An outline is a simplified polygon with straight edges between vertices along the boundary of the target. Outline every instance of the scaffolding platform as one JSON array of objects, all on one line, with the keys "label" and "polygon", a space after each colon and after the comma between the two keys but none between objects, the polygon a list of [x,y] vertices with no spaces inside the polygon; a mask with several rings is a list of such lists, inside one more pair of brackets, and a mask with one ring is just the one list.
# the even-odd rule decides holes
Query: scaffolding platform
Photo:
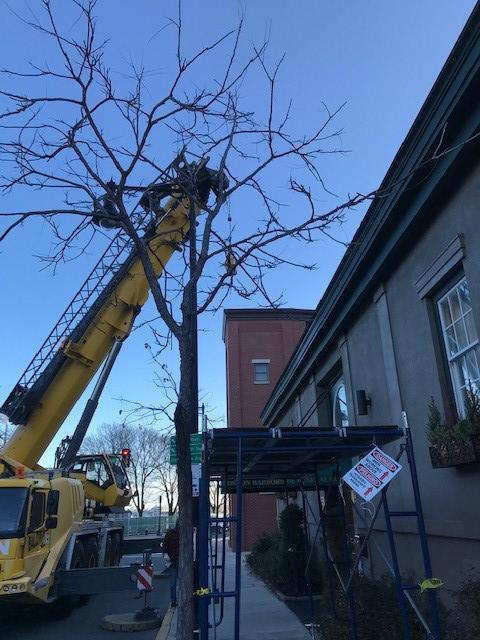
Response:
[{"label": "scaffolding platform", "polygon": [[336,467],[340,460],[349,460],[366,452],[375,444],[379,446],[392,442],[403,436],[403,430],[396,426],[380,426],[373,429],[364,429],[360,427],[346,427],[339,429],[324,429],[318,428],[305,430],[293,427],[281,429],[252,428],[246,429],[214,429],[206,434],[206,450],[210,475],[237,481],[239,442],[242,456],[242,479],[288,480],[297,478],[301,479],[313,474]]},{"label": "scaffolding platform", "polygon": [[[432,571],[410,430],[404,414],[404,426],[387,425],[364,428],[355,426],[338,428],[283,428],[214,429],[203,433],[202,470],[200,486],[199,541],[199,583],[198,587],[200,634],[201,640],[209,640],[214,629],[224,622],[225,599],[234,599],[234,611],[232,640],[240,640],[240,624],[242,541],[242,498],[245,493],[272,491],[279,492],[300,491],[306,515],[306,493],[312,491],[317,493],[319,517],[318,531],[324,548],[330,587],[337,576],[348,603],[348,622],[351,640],[358,640],[356,607],[353,580],[361,552],[371,534],[380,511],[384,514],[391,559],[386,562],[394,580],[401,617],[403,640],[411,640],[412,634],[408,611],[410,605],[425,631],[425,639],[440,640],[440,631],[435,590],[429,590],[427,596],[429,614],[426,618],[417,607],[411,593],[419,585],[403,584],[391,518],[408,517],[416,520],[423,562],[424,579],[432,579]],[[390,510],[387,498],[388,484],[373,503],[374,509],[365,539],[357,556],[340,569],[329,552],[327,535],[325,501],[320,499],[320,494],[339,484],[342,476],[350,467],[352,458],[362,457],[375,446],[381,447],[394,442],[398,448],[397,461],[404,455],[408,458],[404,469],[409,473],[415,507],[406,511]],[[225,589],[225,581],[226,531],[229,525],[235,526],[235,577],[234,588]],[[219,513],[220,500],[214,500],[218,510],[212,514],[212,492],[235,495],[235,514],[227,514],[227,499],[223,500],[223,512]],[[311,546],[307,527],[305,527],[307,549]],[[349,557],[347,538],[344,534],[346,557]],[[343,511],[344,531],[346,521]],[[216,606],[220,609],[217,617]]]}]

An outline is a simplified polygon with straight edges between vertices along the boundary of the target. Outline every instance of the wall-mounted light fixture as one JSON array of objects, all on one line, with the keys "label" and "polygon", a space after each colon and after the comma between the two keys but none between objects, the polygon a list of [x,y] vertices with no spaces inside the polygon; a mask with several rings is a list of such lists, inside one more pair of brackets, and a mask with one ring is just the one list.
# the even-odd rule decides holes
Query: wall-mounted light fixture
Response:
[{"label": "wall-mounted light fixture", "polygon": [[372,405],[371,398],[367,396],[366,391],[362,389],[363,390],[356,390],[356,396],[358,415],[368,415],[368,410]]}]

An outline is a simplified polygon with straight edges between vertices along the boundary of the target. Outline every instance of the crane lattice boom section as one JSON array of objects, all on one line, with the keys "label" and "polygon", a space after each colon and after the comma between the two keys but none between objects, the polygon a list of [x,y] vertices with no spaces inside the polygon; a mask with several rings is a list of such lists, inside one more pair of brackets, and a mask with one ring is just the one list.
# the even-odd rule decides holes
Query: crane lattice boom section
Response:
[{"label": "crane lattice boom section", "polygon": [[[115,236],[109,244],[89,275],[53,328],[19,379],[18,385],[23,388],[31,388],[37,381],[42,373],[53,358],[65,339],[69,338],[73,330],[82,320],[91,306],[91,301],[97,299],[101,292],[115,276],[126,261],[133,250],[133,242],[122,229]],[[143,218],[137,224],[137,228],[143,223]]]}]

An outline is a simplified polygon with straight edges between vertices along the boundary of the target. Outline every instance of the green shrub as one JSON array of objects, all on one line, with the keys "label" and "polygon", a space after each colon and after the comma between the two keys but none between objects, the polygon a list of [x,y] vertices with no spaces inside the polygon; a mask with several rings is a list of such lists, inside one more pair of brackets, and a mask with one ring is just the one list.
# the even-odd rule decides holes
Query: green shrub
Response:
[{"label": "green shrub", "polygon": [[247,557],[247,561],[250,561],[251,558],[268,553],[271,549],[274,544],[273,536],[265,534],[262,534],[252,546],[252,553]]},{"label": "green shrub", "polygon": [[279,522],[279,527],[282,538],[286,546],[294,552],[304,553],[305,549],[305,539],[302,527],[304,523],[304,515],[302,509],[295,504],[290,504],[284,508],[280,515]]},{"label": "green shrub", "polygon": [[253,544],[252,551],[247,557],[247,562],[251,569],[265,581],[274,586],[281,589],[284,585],[288,583],[290,569],[288,565],[288,555],[280,534],[263,535]]},{"label": "green shrub", "polygon": [[462,422],[466,423],[466,430],[468,435],[480,433],[480,395],[473,387],[470,382],[464,392],[464,410],[465,416]]},{"label": "green shrub", "polygon": [[[308,592],[308,586],[306,576],[306,568],[308,556],[305,540],[303,526],[304,518],[302,510],[297,506],[292,504],[287,506],[280,515],[280,531],[272,535],[262,535],[254,544],[251,552],[247,557],[247,562],[252,571],[261,577],[264,581],[288,595],[300,595]],[[318,566],[313,555],[309,568],[309,576],[315,576],[310,580],[315,593],[319,591],[322,583]]]},{"label": "green shrub", "polygon": [[[401,640],[403,637],[400,611],[394,582],[390,576],[384,576],[376,581],[363,577],[356,578],[353,585],[356,610],[358,640]],[[350,640],[350,625],[340,623],[334,617],[326,597],[325,602],[319,606],[320,616],[319,622],[325,638],[332,640]],[[425,640],[426,635],[424,630],[408,603],[406,603],[412,640]],[[349,614],[347,600],[340,588],[336,588],[335,599],[337,611],[341,617],[348,618]],[[424,608],[424,596],[414,596],[420,609]]]},{"label": "green shrub", "polygon": [[455,443],[464,442],[470,438],[470,436],[480,433],[480,395],[476,389],[469,383],[464,392],[464,415],[457,423],[452,426],[446,425],[437,406],[433,397],[431,399],[428,406],[428,413],[426,427],[426,431],[428,439],[432,446],[440,448],[447,448]]}]

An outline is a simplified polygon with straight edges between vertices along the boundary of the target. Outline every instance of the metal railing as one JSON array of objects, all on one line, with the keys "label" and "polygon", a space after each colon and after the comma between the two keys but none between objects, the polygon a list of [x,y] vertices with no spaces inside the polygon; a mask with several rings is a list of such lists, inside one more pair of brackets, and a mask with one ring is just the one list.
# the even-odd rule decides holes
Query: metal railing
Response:
[{"label": "metal railing", "polygon": [[160,516],[124,517],[115,519],[124,526],[124,537],[129,537],[149,535],[163,535],[167,529],[175,526],[177,515],[172,515],[163,514]]}]

